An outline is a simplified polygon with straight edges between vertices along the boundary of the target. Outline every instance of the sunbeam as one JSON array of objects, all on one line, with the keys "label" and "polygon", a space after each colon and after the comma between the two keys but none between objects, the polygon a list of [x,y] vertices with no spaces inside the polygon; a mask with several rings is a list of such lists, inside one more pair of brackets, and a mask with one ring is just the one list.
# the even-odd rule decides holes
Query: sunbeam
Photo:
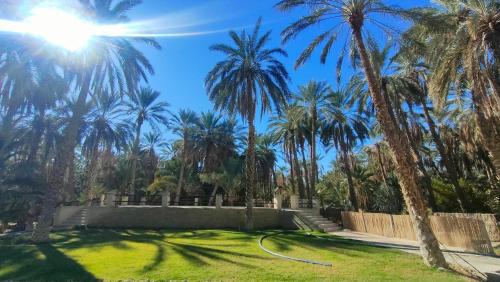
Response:
[{"label": "sunbeam", "polygon": [[0,32],[20,33],[42,38],[51,44],[58,46],[73,52],[76,52],[88,46],[91,41],[101,37],[182,37],[199,36],[226,32],[234,28],[226,28],[197,31],[183,31],[182,29],[197,26],[202,26],[213,22],[213,20],[206,18],[202,20],[190,20],[202,17],[196,16],[198,10],[189,10],[162,16],[157,18],[132,22],[124,24],[100,25],[81,17],[75,12],[69,12],[61,8],[50,6],[36,7],[30,11],[27,17],[19,21],[0,19]]}]

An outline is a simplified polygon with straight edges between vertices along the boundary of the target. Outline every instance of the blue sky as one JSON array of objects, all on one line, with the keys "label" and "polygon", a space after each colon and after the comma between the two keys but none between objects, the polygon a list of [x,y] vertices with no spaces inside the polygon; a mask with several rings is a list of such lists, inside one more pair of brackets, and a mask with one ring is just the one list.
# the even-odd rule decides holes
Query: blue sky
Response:
[{"label": "blue sky", "polygon": [[[312,56],[311,60],[298,70],[294,70],[293,65],[295,60],[308,43],[319,30],[314,28],[302,34],[296,39],[282,46],[280,39],[280,33],[285,27],[298,18],[302,11],[284,14],[273,8],[277,0],[144,0],[143,4],[131,11],[130,16],[133,21],[147,21],[147,26],[154,32],[181,33],[205,33],[200,35],[164,37],[157,39],[164,49],[159,51],[148,48],[141,47],[154,66],[156,73],[150,80],[150,86],[162,93],[162,99],[170,103],[172,113],[182,108],[188,108],[198,112],[211,110],[212,106],[207,97],[204,86],[204,79],[209,70],[222,58],[220,54],[209,51],[209,46],[215,43],[229,43],[227,29],[241,30],[243,28],[252,28],[259,16],[263,17],[263,30],[273,30],[272,39],[270,46],[281,46],[288,52],[289,57],[282,60],[290,73],[292,80],[289,87],[295,92],[298,85],[306,83],[310,80],[326,81],[335,86],[335,66],[340,46],[335,46],[329,61],[324,65],[320,64],[318,52]],[[389,3],[409,7],[427,5],[428,1],[407,0],[403,1],[385,1]],[[321,150],[320,154],[322,158],[321,164],[326,168],[335,155],[333,151],[327,153]],[[265,131],[267,127],[268,115],[257,121],[257,129],[260,133]],[[343,74],[344,80],[348,79],[352,72],[346,63]],[[169,140],[173,137],[170,133],[164,133]],[[382,34],[376,34],[378,38]]]}]

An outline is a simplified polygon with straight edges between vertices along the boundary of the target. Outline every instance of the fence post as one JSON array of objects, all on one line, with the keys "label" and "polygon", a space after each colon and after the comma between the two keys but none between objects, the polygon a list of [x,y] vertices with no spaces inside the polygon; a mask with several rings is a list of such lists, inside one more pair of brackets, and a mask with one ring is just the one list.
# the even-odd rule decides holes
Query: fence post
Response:
[{"label": "fence post", "polygon": [[223,199],[221,194],[217,194],[216,197],[216,208],[219,209],[222,207]]},{"label": "fence post", "polygon": [[274,197],[273,201],[274,203],[274,208],[279,210],[282,209],[282,196],[280,194],[276,194]]},{"label": "fence post", "polygon": [[312,208],[317,209],[315,208],[320,208],[320,204],[317,199],[312,199],[312,203],[310,204],[312,204]]},{"label": "fence post", "polygon": [[290,198],[290,205],[291,209],[299,209],[299,196],[297,195],[291,195]]},{"label": "fence post", "polygon": [[116,206],[116,191],[111,191],[104,194],[104,206],[112,206],[112,207]]},{"label": "fence post", "polygon": [[162,194],[162,207],[168,207],[170,202],[170,193],[166,191]]}]

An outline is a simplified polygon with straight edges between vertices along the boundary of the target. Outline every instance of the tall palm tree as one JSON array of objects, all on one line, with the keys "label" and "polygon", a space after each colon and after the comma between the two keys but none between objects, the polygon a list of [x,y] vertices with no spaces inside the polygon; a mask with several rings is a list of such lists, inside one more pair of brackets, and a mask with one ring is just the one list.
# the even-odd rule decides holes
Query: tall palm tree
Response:
[{"label": "tall palm tree", "polygon": [[333,44],[341,37],[343,28],[347,25],[351,33],[342,34],[353,43],[345,46],[351,46],[354,57],[359,59],[366,78],[378,121],[383,129],[384,134],[395,157],[397,168],[397,172],[411,220],[414,226],[419,243],[422,256],[425,263],[435,267],[446,267],[447,265],[436,238],[430,227],[430,222],[425,203],[418,185],[418,176],[415,171],[416,163],[411,157],[408,141],[393,120],[388,110],[387,102],[383,97],[377,73],[374,69],[369,57],[363,35],[363,27],[369,22],[385,31],[389,30],[386,24],[382,23],[376,16],[380,14],[394,16],[404,15],[409,13],[396,8],[388,7],[378,0],[353,0],[349,1],[335,0],[316,1],[312,0],[297,1],[293,0],[282,0],[276,5],[281,11],[288,11],[300,7],[309,8],[310,14],[304,16],[284,30],[282,34],[285,42],[296,36],[304,30],[320,23],[324,26],[327,23],[331,23],[326,31],[320,34],[306,49],[298,59],[296,65],[300,65],[306,61],[319,44],[326,42],[323,49],[321,60],[325,61]]},{"label": "tall palm tree", "polygon": [[[382,49],[374,42],[369,43],[369,54],[372,64],[374,70],[379,73],[379,78],[383,96],[387,103],[388,111],[394,121],[401,129],[409,141],[411,152],[418,168],[419,184],[424,191],[427,197],[428,204],[434,211],[436,208],[435,199],[432,187],[431,177],[424,163],[423,151],[422,128],[414,111],[415,98],[408,94],[408,78],[401,74],[400,69],[405,67],[406,63],[400,65],[401,61],[398,55],[398,65],[394,64],[395,59],[388,59],[391,50],[392,44],[388,43]],[[357,104],[360,112],[365,112],[372,116],[374,115],[374,108],[369,90],[366,89],[367,82],[361,74],[355,76],[351,79],[349,87],[353,89],[355,93],[352,103]],[[393,70],[397,70],[396,74]]]},{"label": "tall palm tree", "polygon": [[159,157],[156,150],[166,145],[162,138],[161,132],[147,132],[143,137],[143,139],[140,153],[143,170],[145,184],[144,188],[148,186],[154,181],[156,170],[157,172],[159,161]]},{"label": "tall palm tree", "polygon": [[302,174],[298,159],[297,150],[298,152],[297,143],[297,138],[301,120],[303,119],[302,112],[293,105],[288,107],[280,114],[272,118],[272,120],[269,125],[269,129],[276,140],[279,140],[283,145],[283,151],[290,156],[289,157],[290,170],[292,175],[292,185],[296,183],[297,185],[300,198],[304,198],[305,190]]},{"label": "tall palm tree", "polygon": [[324,144],[329,145],[333,145],[338,153],[340,153],[339,158],[342,162],[347,176],[350,200],[352,207],[357,211],[361,206],[361,202],[356,192],[356,188],[354,184],[352,175],[353,171],[351,163],[352,149],[358,141],[362,141],[368,137],[367,123],[366,119],[354,111],[350,103],[350,92],[343,90],[330,93],[327,98],[326,112],[322,124],[322,139]]},{"label": "tall palm tree", "polygon": [[[413,52],[423,56],[426,62],[431,66],[432,72],[429,81],[429,95],[438,109],[442,107],[450,92],[451,87],[457,89],[460,94],[464,79],[468,80],[471,95],[475,108],[475,116],[478,121],[478,131],[483,142],[489,153],[496,170],[497,177],[500,181],[500,145],[497,141],[500,137],[500,78],[498,74],[498,66],[500,62],[500,20],[500,7],[496,1],[488,0],[469,1],[451,0],[436,1],[442,9],[423,10],[424,17],[419,21],[406,33],[404,38],[408,40],[408,52]],[[418,45],[420,50],[415,50]]]},{"label": "tall palm tree", "polygon": [[[136,88],[141,79],[147,80],[146,73],[154,73],[153,68],[147,59],[134,45],[129,39],[114,37],[95,37],[91,44],[81,53],[60,57],[66,57],[64,66],[68,74],[73,74],[77,86],[75,90],[78,95],[71,120],[63,131],[61,141],[58,145],[52,172],[48,184],[49,189],[44,199],[42,211],[38,220],[38,224],[31,238],[35,241],[47,241],[51,223],[57,201],[60,197],[57,191],[62,191],[64,186],[65,172],[77,142],[78,131],[85,113],[87,100],[90,91],[97,92],[107,83],[111,92],[115,92],[117,84],[120,93],[125,93],[125,87],[130,91]],[[114,1],[81,0],[81,10],[73,12],[97,24],[102,23],[106,24],[113,23],[123,23],[128,21],[127,13],[142,1],[121,0],[113,6]],[[152,39],[136,37],[133,41],[144,42],[156,48],[160,48],[159,44]]]},{"label": "tall palm tree", "polygon": [[240,128],[234,119],[224,119],[219,115],[213,112],[205,112],[201,114],[194,136],[194,141],[193,150],[196,157],[201,166],[201,170],[204,174],[209,175],[215,180],[212,184],[214,185],[209,203],[211,204],[215,196],[220,185],[217,181],[218,177],[217,174],[221,169],[225,161],[237,155],[237,140],[239,136],[239,132]]},{"label": "tall palm tree", "polygon": [[111,151],[113,147],[119,150],[125,147],[130,133],[129,127],[123,119],[124,112],[121,106],[121,98],[116,94],[107,91],[103,91],[93,97],[93,108],[86,119],[88,124],[85,134],[85,138],[82,145],[82,151],[88,160],[85,176],[84,184],[84,188],[88,193],[88,199],[92,199],[94,195],[91,195],[92,187],[96,179],[96,171],[100,154],[105,150]]},{"label": "tall palm tree", "polygon": [[305,186],[307,198],[311,204],[312,202],[312,198],[315,193],[311,188],[310,175],[311,169],[309,168],[310,164],[306,158],[306,150],[305,145],[306,141],[311,144],[310,124],[310,120],[306,118],[303,118],[300,123],[298,128],[297,135],[297,144],[300,151],[302,161],[302,165],[304,173]]},{"label": "tall palm tree", "polygon": [[204,172],[212,172],[219,168],[224,160],[234,155],[236,150],[236,146],[234,132],[236,128],[236,123],[228,120],[224,120],[222,116],[214,112],[209,111],[201,113],[194,137],[194,150],[197,158],[201,165],[201,170]]},{"label": "tall palm tree", "polygon": [[131,174],[131,180],[129,188],[129,196],[133,199],[135,192],[135,186],[137,167],[137,161],[139,153],[140,140],[142,127],[145,121],[154,128],[157,129],[159,124],[163,125],[167,125],[167,116],[169,104],[164,101],[158,101],[159,96],[161,95],[160,92],[156,91],[149,87],[141,87],[138,91],[134,91],[129,94],[129,101],[126,102],[127,113],[135,117],[135,138],[132,147]]},{"label": "tall palm tree", "polygon": [[178,181],[176,189],[176,195],[174,203],[179,203],[180,197],[185,180],[184,174],[190,158],[190,153],[192,145],[188,143],[193,139],[194,128],[199,121],[199,119],[196,112],[189,110],[180,110],[177,114],[172,116],[171,120],[168,125],[169,129],[173,131],[177,135],[182,138],[182,157],[181,164]]},{"label": "tall palm tree", "polygon": [[[0,138],[6,140],[12,138],[11,134],[15,128],[23,118],[28,116],[33,111],[38,112],[32,121],[37,126],[33,128],[33,137],[30,141],[31,146],[29,158],[32,162],[38,148],[38,143],[41,133],[41,127],[43,119],[49,109],[55,106],[56,102],[67,92],[68,86],[54,64],[47,56],[47,50],[40,48],[34,51],[32,44],[39,46],[40,42],[37,39],[29,40],[30,44],[26,44],[26,38],[21,38],[17,35],[9,34],[4,34],[0,39],[0,44],[2,48],[0,55],[2,59],[0,63],[0,116],[2,120],[0,131]],[[0,143],[0,155],[5,154],[6,147],[4,148]]]},{"label": "tall palm tree", "polygon": [[[322,115],[324,110],[325,110],[326,98],[330,91],[330,87],[324,82],[310,81],[307,85],[301,86],[297,95],[295,96],[296,106],[303,111],[305,117],[309,120],[310,127],[310,150],[311,168],[309,178],[311,189],[311,193],[315,191],[316,178],[318,173],[316,157],[316,139],[318,128],[318,122]],[[309,194],[310,200],[312,200],[312,193]]]},{"label": "tall palm tree", "polygon": [[232,114],[237,112],[248,124],[248,148],[246,162],[246,228],[250,230],[254,228],[253,211],[253,201],[252,197],[256,182],[255,175],[255,127],[254,122],[257,108],[260,104],[261,114],[272,109],[273,105],[278,111],[285,103],[290,94],[287,83],[289,75],[282,63],[277,59],[277,55],[287,56],[286,52],[280,48],[266,49],[271,33],[270,31],[260,36],[261,19],[259,19],[252,33],[248,34],[245,30],[238,34],[234,31],[228,32],[234,45],[218,44],[211,46],[211,50],[223,53],[227,57],[216,65],[208,74],[205,81],[208,94],[216,109],[225,110]]},{"label": "tall palm tree", "polygon": [[258,135],[256,145],[256,153],[257,167],[259,171],[258,175],[261,177],[258,177],[263,188],[263,197],[269,201],[271,201],[273,197],[273,188],[277,188],[276,187],[275,165],[277,161],[276,153],[274,147],[276,144],[275,138],[270,134],[266,134],[262,135]]}]

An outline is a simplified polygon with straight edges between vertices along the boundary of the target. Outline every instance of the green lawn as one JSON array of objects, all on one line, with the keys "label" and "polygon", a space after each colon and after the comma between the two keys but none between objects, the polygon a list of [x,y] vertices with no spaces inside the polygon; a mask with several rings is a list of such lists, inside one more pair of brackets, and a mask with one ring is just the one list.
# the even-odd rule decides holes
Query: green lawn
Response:
[{"label": "green lawn", "polygon": [[139,279],[164,280],[182,280],[197,281],[201,280],[262,281],[405,281],[463,281],[461,277],[451,273],[430,269],[424,266],[419,257],[397,251],[374,247],[360,246],[346,240],[332,241],[316,239],[303,232],[295,232],[276,236],[265,240],[264,245],[274,251],[298,257],[333,263],[333,268],[306,264],[276,258],[258,249],[257,241],[263,235],[273,231],[249,233],[225,230],[179,231],[164,230],[160,231],[128,230],[89,230],[57,233],[54,237],[53,243],[35,246],[11,239],[0,239],[0,280],[67,280],[88,281],[97,279],[114,280]]}]

